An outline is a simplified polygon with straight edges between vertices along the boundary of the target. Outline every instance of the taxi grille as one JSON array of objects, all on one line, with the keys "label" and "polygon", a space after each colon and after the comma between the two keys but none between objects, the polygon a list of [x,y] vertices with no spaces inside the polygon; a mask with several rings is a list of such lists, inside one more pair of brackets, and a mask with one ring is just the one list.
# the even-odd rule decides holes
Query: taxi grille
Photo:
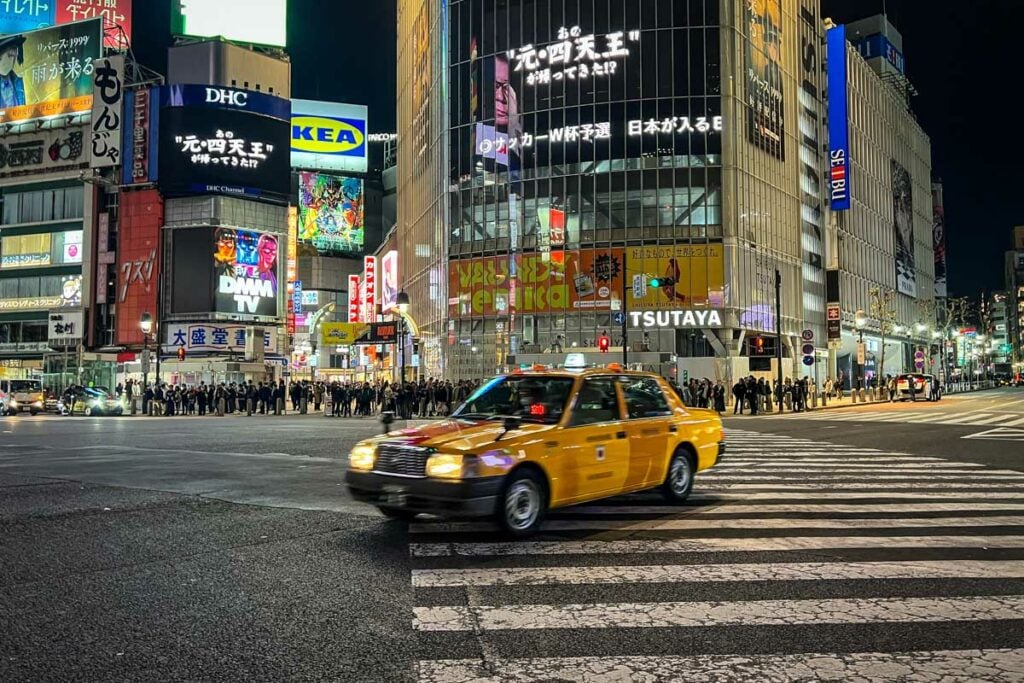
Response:
[{"label": "taxi grille", "polygon": [[380,445],[377,450],[376,464],[374,469],[378,472],[408,476],[425,476],[425,465],[430,452],[426,449],[405,446],[385,445]]}]

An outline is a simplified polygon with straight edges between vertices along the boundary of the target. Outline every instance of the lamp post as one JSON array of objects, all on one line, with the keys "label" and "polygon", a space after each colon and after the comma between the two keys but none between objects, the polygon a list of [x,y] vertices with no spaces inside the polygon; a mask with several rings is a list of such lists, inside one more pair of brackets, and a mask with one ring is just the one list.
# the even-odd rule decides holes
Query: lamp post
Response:
[{"label": "lamp post", "polygon": [[[142,365],[143,375],[143,380],[142,393],[143,397],[148,387],[148,376],[149,354],[148,344],[149,336],[152,331],[153,325],[153,319],[149,312],[143,312],[140,319],[140,327],[144,335],[143,344],[143,361]],[[143,399],[143,413],[146,414],[149,407],[144,398]],[[135,409],[134,396],[131,399],[131,410],[133,416],[135,413]]]},{"label": "lamp post", "polygon": [[405,317],[408,313],[410,305],[410,299],[408,294],[401,290],[397,295],[396,300],[396,304],[399,312],[400,332],[396,345],[401,349],[400,379],[399,385],[404,387],[406,371],[406,364],[405,341],[406,330]]},{"label": "lamp post", "polygon": [[868,321],[865,313],[862,309],[858,309],[855,314],[855,328],[858,333],[858,358],[859,374],[857,391],[863,387],[865,376],[864,366],[866,362],[866,352],[864,345],[863,333]]}]

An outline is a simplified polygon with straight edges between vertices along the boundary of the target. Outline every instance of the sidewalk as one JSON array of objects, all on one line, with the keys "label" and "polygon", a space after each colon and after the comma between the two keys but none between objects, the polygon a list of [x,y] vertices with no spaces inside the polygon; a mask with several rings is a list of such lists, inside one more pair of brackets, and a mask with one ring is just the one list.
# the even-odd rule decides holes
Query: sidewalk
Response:
[{"label": "sidewalk", "polygon": [[[819,401],[816,406],[809,396],[808,398],[805,412],[814,412],[818,411],[848,408],[889,403],[887,393],[881,398],[876,399],[872,398],[870,392],[865,391],[863,400],[859,399],[855,402],[851,392],[844,392],[843,398],[835,397],[829,398],[824,405]],[[980,383],[972,388],[958,386],[952,387],[953,391],[946,392],[942,396],[958,395],[983,391],[998,388],[987,384]],[[777,403],[773,403],[771,411],[759,410],[756,416],[761,417],[775,415],[780,415]],[[782,414],[795,414],[790,407],[786,407]],[[722,416],[740,417],[727,410]],[[748,406],[742,416],[750,416],[749,408]],[[918,398],[919,403],[925,399]],[[730,403],[729,408],[733,408]]]}]

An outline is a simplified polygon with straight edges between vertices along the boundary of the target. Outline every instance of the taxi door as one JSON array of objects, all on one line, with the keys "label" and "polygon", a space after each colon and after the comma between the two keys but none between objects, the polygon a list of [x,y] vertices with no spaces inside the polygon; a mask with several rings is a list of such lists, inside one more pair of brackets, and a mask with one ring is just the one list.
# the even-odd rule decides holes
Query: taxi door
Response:
[{"label": "taxi door", "polygon": [[672,417],[672,411],[661,386],[655,378],[623,375],[618,378],[623,396],[627,418],[624,425],[630,445],[630,455],[628,471],[624,483],[624,488],[642,488],[651,485],[650,477],[664,471],[663,463],[667,462],[669,445],[676,430]]},{"label": "taxi door", "polygon": [[577,502],[607,495],[621,490],[628,471],[630,446],[622,420],[622,409],[616,379],[612,376],[585,377],[573,402],[561,440],[569,481],[565,482],[560,493],[564,495],[564,500],[552,500],[556,504]]}]

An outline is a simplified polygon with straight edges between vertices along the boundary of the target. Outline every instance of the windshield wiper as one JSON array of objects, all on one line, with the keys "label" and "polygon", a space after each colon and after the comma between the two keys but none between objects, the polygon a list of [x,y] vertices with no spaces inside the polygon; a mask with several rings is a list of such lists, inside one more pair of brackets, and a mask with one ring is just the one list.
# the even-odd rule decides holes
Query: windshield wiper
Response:
[{"label": "windshield wiper", "polygon": [[503,417],[501,415],[484,413],[464,413],[462,414],[452,415],[451,417],[458,419],[477,420],[490,420]]}]

